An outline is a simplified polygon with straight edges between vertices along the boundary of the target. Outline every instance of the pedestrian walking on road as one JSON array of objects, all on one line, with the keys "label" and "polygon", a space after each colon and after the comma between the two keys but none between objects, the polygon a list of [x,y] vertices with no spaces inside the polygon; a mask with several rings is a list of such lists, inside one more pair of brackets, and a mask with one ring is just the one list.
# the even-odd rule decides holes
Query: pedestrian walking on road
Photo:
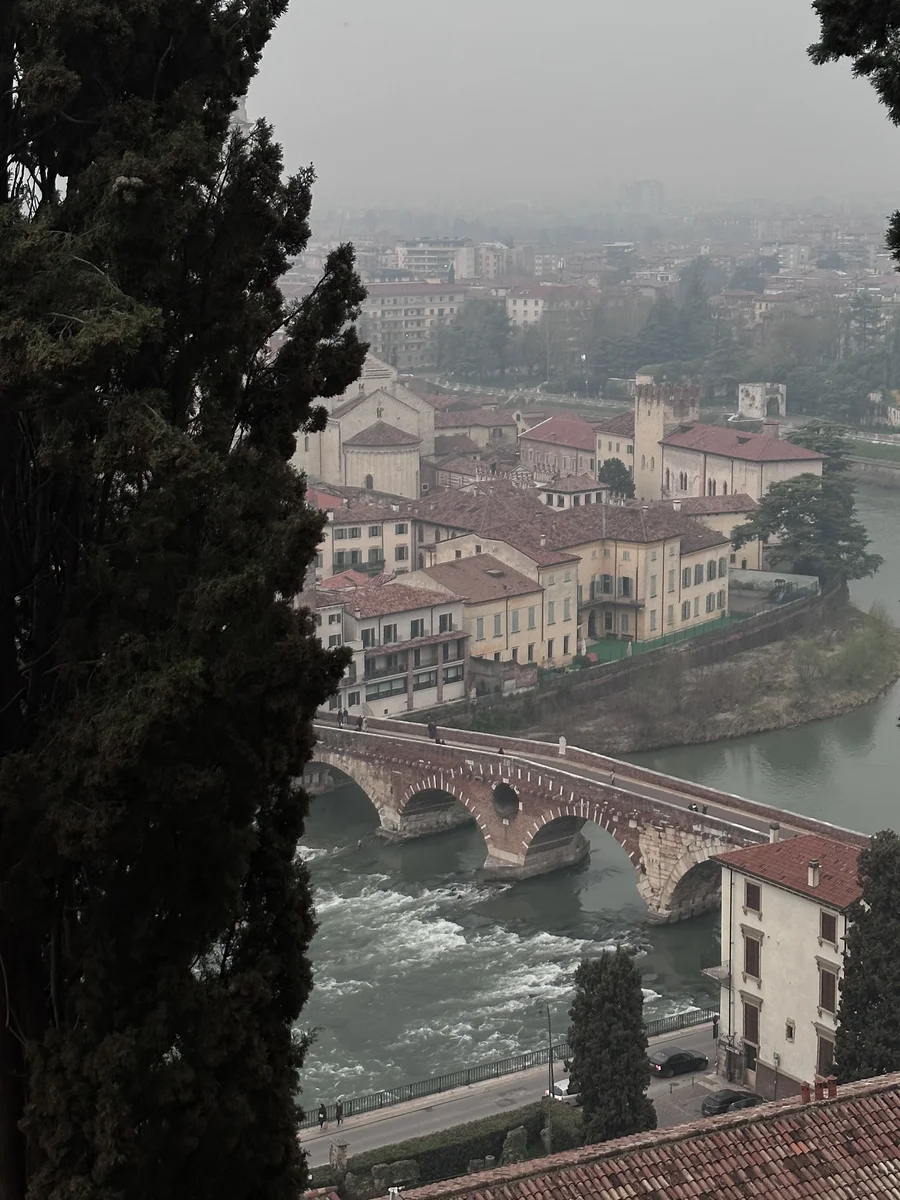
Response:
[{"label": "pedestrian walking on road", "polygon": [[363,732],[364,728],[364,718],[361,714],[357,719],[357,731]]},{"label": "pedestrian walking on road", "polygon": [[713,1039],[716,1040],[718,1039],[719,1022],[719,1015],[715,1014],[712,1019],[712,1031]]},{"label": "pedestrian walking on road", "polygon": [[430,738],[435,741],[436,745],[438,742],[438,733],[436,725],[433,720],[428,722],[427,731]]},{"label": "pedestrian walking on road", "polygon": [[614,771],[610,775],[610,786],[615,788],[616,784],[616,776]]},{"label": "pedestrian walking on road", "polygon": [[321,1102],[318,1111],[318,1118],[320,1129],[320,1131],[323,1130],[327,1121],[327,1110],[325,1104]]},{"label": "pedestrian walking on road", "polygon": [[344,1115],[343,1103],[341,1099],[338,1099],[336,1106],[336,1120],[338,1127],[343,1123]]},{"label": "pedestrian walking on road", "polygon": [[343,719],[344,723],[349,724],[350,717],[349,710],[345,707],[343,711]]},{"label": "pedestrian walking on road", "polygon": [[368,727],[367,722],[367,718],[364,714],[361,719],[362,723],[361,728],[363,732],[366,732]]},{"label": "pedestrian walking on road", "polygon": [[337,712],[337,722],[339,727],[343,727],[344,719],[343,709],[339,708]]}]

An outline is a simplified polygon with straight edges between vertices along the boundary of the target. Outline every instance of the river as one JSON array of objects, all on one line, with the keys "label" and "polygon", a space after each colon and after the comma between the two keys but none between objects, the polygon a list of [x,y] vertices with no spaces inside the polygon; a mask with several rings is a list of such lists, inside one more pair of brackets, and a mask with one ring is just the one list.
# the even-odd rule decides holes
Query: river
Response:
[{"label": "river", "polygon": [[[547,1029],[537,1001],[549,1003],[555,1035],[565,1033],[572,975],[581,958],[623,942],[638,949],[648,1018],[706,1004],[715,994],[700,969],[718,958],[716,914],[670,926],[646,926],[632,865],[620,846],[605,831],[586,826],[593,856],[582,868],[515,884],[481,889],[473,879],[486,854],[481,836],[473,826],[398,846],[376,839],[377,816],[364,793],[351,782],[313,801],[302,851],[310,866],[320,926],[312,947],[315,989],[303,1019],[317,1034],[302,1076],[305,1106],[428,1077],[474,1061],[504,1056],[542,1044]],[[880,701],[843,717],[793,730],[633,756],[653,768],[866,831],[897,825],[896,773],[900,767],[899,688]],[[895,529],[900,513],[896,492],[860,488],[858,511],[886,564],[875,578],[854,585],[853,600],[865,608],[878,599],[893,617],[900,597],[900,549]]]}]

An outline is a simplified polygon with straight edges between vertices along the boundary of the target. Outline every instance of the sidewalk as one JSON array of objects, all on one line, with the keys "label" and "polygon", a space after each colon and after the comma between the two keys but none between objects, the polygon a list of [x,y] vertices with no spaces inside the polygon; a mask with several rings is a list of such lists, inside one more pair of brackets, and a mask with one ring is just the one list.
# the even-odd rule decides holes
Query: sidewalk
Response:
[{"label": "sidewalk", "polygon": [[[431,1110],[456,1103],[465,1098],[474,1099],[493,1093],[500,1095],[507,1091],[521,1090],[524,1084],[538,1099],[542,1095],[548,1081],[548,1068],[546,1064],[463,1087],[419,1098],[346,1118],[340,1127],[333,1121],[327,1123],[323,1132],[316,1126],[300,1131],[301,1144],[307,1147],[335,1140],[339,1128],[342,1137],[355,1131],[389,1120],[393,1121],[423,1110]],[[648,1039],[650,1046],[687,1042],[705,1034],[712,1050],[711,1021],[707,1023]],[[691,1076],[682,1079],[666,1080],[666,1095],[691,1085]],[[716,1082],[705,1085],[698,1081],[698,1086],[703,1088],[703,1093],[716,1087]],[[554,1064],[557,1077],[562,1073],[562,1064]],[[712,1080],[719,1078],[712,1074]]]}]

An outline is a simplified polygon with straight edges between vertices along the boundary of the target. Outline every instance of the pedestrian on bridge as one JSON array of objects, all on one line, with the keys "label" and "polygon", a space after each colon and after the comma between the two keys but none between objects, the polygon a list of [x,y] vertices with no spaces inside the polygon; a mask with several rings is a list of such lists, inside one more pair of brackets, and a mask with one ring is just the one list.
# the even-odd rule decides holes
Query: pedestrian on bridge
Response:
[{"label": "pedestrian on bridge", "polygon": [[364,729],[364,719],[363,715],[359,715],[357,719],[357,731],[362,732]]},{"label": "pedestrian on bridge", "polygon": [[342,1099],[339,1098],[336,1104],[336,1108],[335,1112],[337,1125],[339,1126],[343,1123],[344,1115],[344,1111]]},{"label": "pedestrian on bridge", "polygon": [[327,1110],[324,1103],[320,1103],[318,1110],[318,1118],[320,1129],[320,1131],[324,1129],[327,1121]]},{"label": "pedestrian on bridge", "polygon": [[437,726],[433,720],[428,722],[427,729],[428,734],[437,745],[439,740]]},{"label": "pedestrian on bridge", "polygon": [[339,728],[343,726],[344,722],[344,712],[342,708],[339,708],[337,712],[337,722]]}]

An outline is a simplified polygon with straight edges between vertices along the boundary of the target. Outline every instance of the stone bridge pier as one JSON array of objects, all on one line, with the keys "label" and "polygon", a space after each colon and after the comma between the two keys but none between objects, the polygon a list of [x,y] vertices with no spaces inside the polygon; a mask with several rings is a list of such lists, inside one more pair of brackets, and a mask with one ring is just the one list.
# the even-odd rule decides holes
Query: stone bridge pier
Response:
[{"label": "stone bridge pier", "polygon": [[486,855],[481,877],[487,880],[519,880],[576,865],[589,857],[590,847],[583,830],[589,822],[602,828],[623,847],[635,868],[638,890],[648,906],[648,919],[661,922],[681,920],[718,907],[720,869],[709,859],[727,850],[765,840],[766,835],[683,807],[639,796],[591,777],[581,777],[566,764],[529,765],[513,758],[461,746],[439,745],[329,729],[322,735],[314,760],[349,775],[369,796],[378,813],[381,835],[399,840],[435,834],[474,820],[485,840]]}]

